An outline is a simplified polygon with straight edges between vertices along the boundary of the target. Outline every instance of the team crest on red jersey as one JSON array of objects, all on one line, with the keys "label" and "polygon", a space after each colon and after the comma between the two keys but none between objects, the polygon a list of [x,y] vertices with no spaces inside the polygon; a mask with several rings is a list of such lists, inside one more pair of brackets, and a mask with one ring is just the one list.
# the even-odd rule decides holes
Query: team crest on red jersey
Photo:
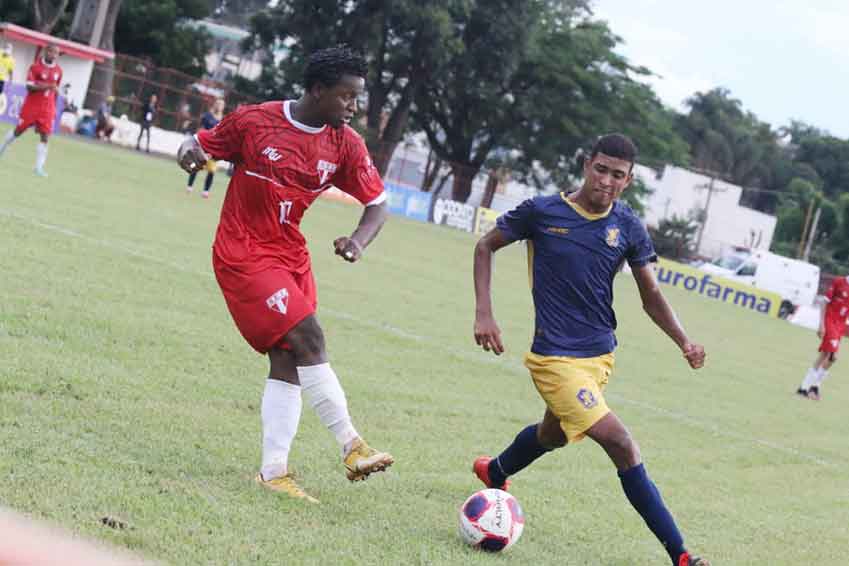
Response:
[{"label": "team crest on red jersey", "polygon": [[267,305],[270,309],[285,315],[287,313],[289,293],[285,287],[276,292],[266,300]]},{"label": "team crest on red jersey", "polygon": [[317,169],[319,173],[320,177],[320,184],[323,185],[326,183],[328,178],[335,172],[337,168],[337,164],[333,163],[323,160],[318,160],[317,165]]}]

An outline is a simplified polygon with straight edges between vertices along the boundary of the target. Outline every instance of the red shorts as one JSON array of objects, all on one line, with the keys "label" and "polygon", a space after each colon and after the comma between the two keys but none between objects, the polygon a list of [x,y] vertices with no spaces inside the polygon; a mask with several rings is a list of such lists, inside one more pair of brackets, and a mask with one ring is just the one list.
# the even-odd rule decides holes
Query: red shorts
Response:
[{"label": "red shorts", "polygon": [[248,275],[233,269],[213,257],[213,265],[216,277],[234,322],[246,341],[258,352],[265,353],[277,346],[289,349],[282,339],[288,332],[308,316],[315,313],[317,305],[317,290],[311,269],[302,274],[291,272],[283,268],[273,268]]},{"label": "red shorts", "polygon": [[34,125],[38,134],[49,135],[53,132],[53,122],[55,117],[55,113],[47,113],[39,109],[27,109],[25,105],[21,112],[18,124],[15,131],[18,135]]},{"label": "red shorts", "polygon": [[824,335],[819,350],[820,352],[835,353],[838,351],[841,339],[844,334],[845,324],[844,320],[832,321],[826,318],[825,322]]}]

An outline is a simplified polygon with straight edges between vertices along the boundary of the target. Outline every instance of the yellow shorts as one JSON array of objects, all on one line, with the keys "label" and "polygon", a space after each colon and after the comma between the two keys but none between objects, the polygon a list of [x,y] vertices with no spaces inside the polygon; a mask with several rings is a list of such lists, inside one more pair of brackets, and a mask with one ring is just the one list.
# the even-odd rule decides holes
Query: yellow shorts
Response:
[{"label": "yellow shorts", "polygon": [[206,162],[205,169],[210,173],[214,173],[216,172],[217,164],[216,160],[210,159]]},{"label": "yellow shorts", "polygon": [[590,358],[581,358],[561,356],[542,356],[529,352],[525,358],[525,365],[529,369],[536,388],[546,403],[549,410],[559,419],[561,427],[570,443],[578,441],[584,437],[584,433],[610,411],[602,394],[614,367],[614,354],[610,353]]}]

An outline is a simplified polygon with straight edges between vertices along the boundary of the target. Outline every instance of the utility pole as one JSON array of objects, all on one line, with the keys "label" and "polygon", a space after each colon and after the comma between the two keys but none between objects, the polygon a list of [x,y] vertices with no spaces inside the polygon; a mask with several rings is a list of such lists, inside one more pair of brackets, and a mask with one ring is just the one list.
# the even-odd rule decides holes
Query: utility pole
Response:
[{"label": "utility pole", "polygon": [[808,235],[804,253],[802,257],[802,261],[808,261],[810,254],[813,242],[815,239],[817,227],[819,222],[822,210],[822,207],[818,207],[814,216],[814,217],[810,232]]},{"label": "utility pole", "polygon": [[797,252],[797,258],[801,258],[804,254],[806,239],[810,225],[814,204],[816,199],[811,197],[807,211],[803,227]]},{"label": "utility pole", "polygon": [[720,192],[726,190],[715,188],[715,181],[717,177],[720,177],[720,174],[711,170],[705,170],[695,169],[696,172],[709,176],[710,180],[707,186],[701,184],[700,188],[707,188],[708,192],[705,205],[702,211],[702,220],[698,235],[696,246],[696,253],[699,254],[705,229],[707,224],[712,195],[715,192]]}]

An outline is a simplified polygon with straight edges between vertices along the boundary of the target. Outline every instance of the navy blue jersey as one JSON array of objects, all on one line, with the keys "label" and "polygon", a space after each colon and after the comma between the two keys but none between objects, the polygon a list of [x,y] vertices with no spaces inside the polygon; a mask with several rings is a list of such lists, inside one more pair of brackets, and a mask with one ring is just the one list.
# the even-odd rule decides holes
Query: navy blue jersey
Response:
[{"label": "navy blue jersey", "polygon": [[206,130],[210,130],[214,128],[220,121],[211,112],[207,111],[202,115],[201,120],[201,128]]},{"label": "navy blue jersey", "polygon": [[597,214],[589,213],[567,199],[565,192],[556,195],[529,199],[497,219],[497,228],[510,240],[527,240],[532,292],[536,312],[534,338],[531,350],[535,354],[550,356],[592,357],[612,352],[616,345],[614,331],[617,324],[613,307],[613,279],[625,260],[634,268],[657,260],[651,240],[645,228],[629,206],[616,201],[607,213]]},{"label": "navy blue jersey", "polygon": [[143,106],[142,111],[142,127],[149,127],[154,121],[157,109],[156,106],[148,102]]}]

